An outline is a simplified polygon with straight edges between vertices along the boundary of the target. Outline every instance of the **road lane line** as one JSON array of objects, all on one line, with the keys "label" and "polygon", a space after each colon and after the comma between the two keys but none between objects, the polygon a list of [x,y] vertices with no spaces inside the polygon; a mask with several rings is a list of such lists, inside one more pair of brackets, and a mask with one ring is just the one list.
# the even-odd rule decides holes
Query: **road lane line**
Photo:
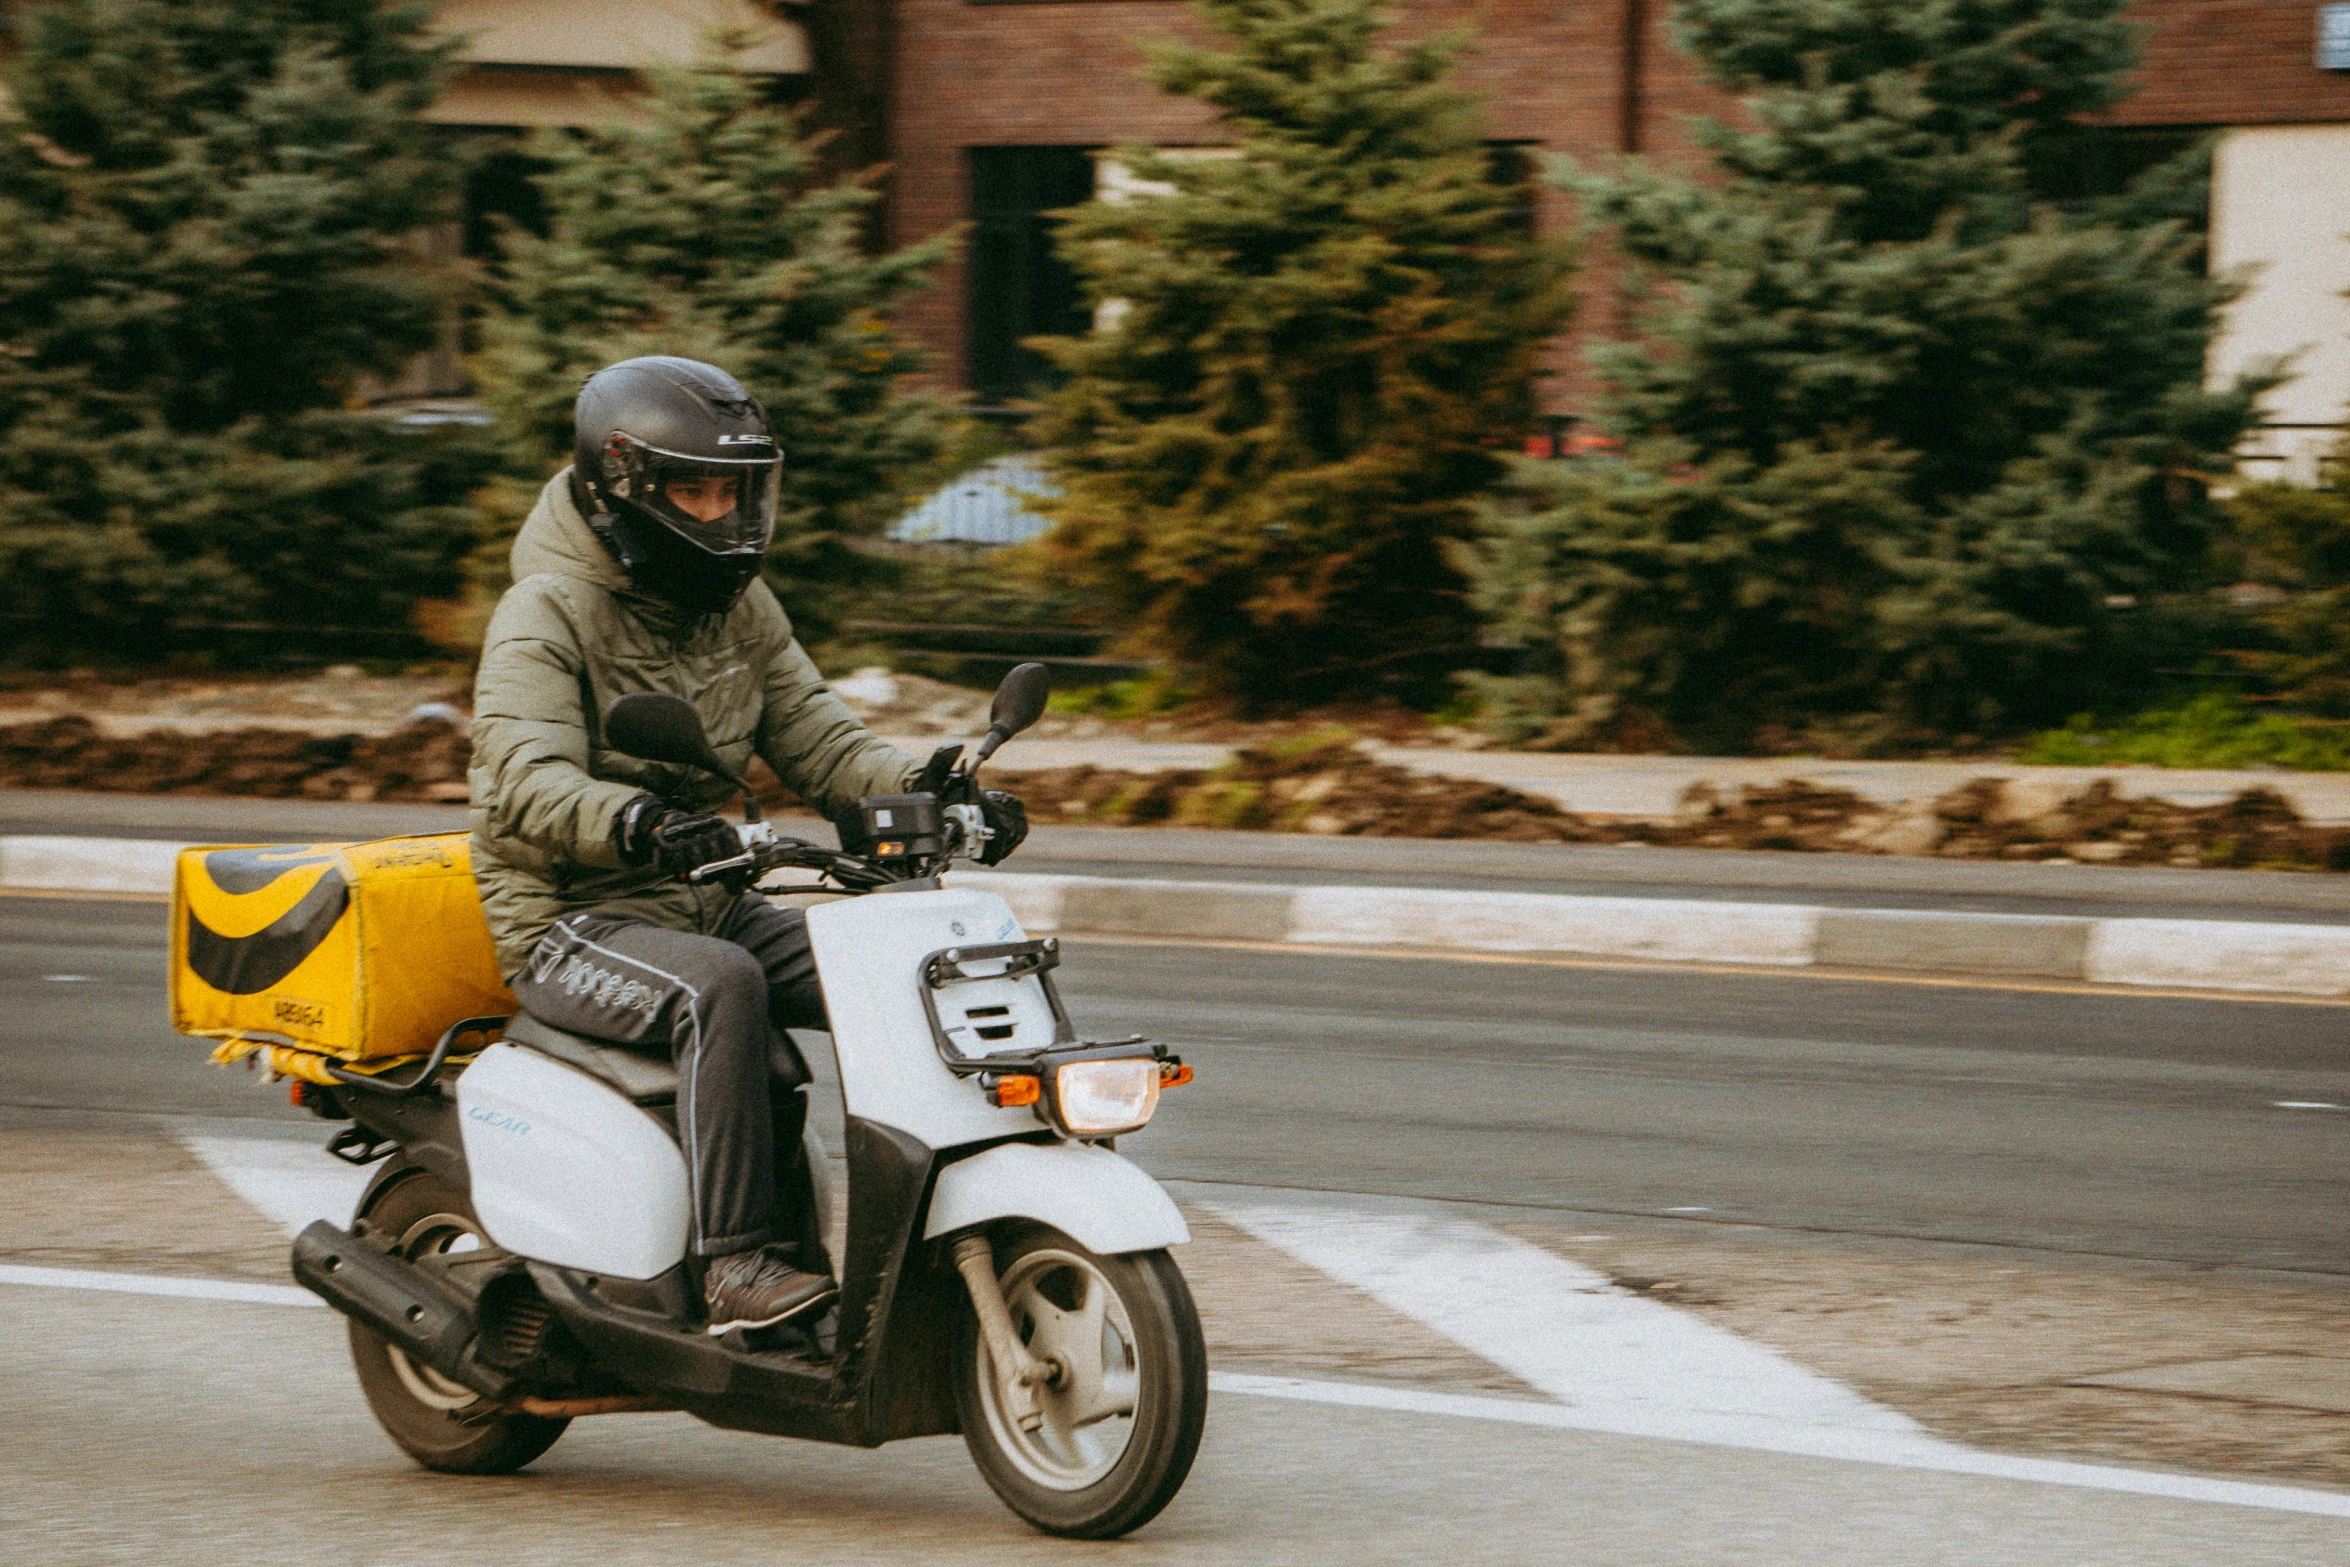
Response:
[{"label": "road lane line", "polygon": [[373,1171],[338,1160],[316,1144],[275,1139],[184,1134],[179,1140],[242,1199],[293,1237],[317,1218],[341,1225],[348,1225]]},{"label": "road lane line", "polygon": [[193,1277],[133,1274],[0,1264],[0,1285],[82,1290],[280,1306],[323,1307],[323,1300],[299,1287]]},{"label": "road lane line", "polygon": [[2283,1512],[2350,1518],[2350,1494],[1980,1452],[1947,1442],[1900,1451],[1836,1440],[1833,1433],[1787,1430],[1784,1440],[1763,1444],[1745,1440],[1721,1441],[1683,1431],[1644,1428],[1642,1423],[1561,1405],[1379,1385],[1325,1382],[1245,1373],[1212,1372],[1210,1389],[1220,1393],[1693,1443],[1860,1463]]},{"label": "road lane line", "polygon": [[[2295,1513],[2350,1517],[2350,1495],[2252,1483],[1980,1453],[1950,1444],[1935,1444],[1936,1452],[1895,1453],[1852,1442],[1863,1433],[1805,1433],[1789,1427],[1786,1440],[1760,1448],[1793,1456],[1814,1457]],[[1210,1377],[1211,1389],[1222,1394],[1467,1419],[1754,1449],[1754,1441],[1721,1441],[1681,1431],[1648,1430],[1642,1423],[1560,1405],[1367,1384],[1338,1383],[1219,1371]],[[218,1279],[102,1272],[0,1264],[0,1286],[71,1289],[272,1306],[318,1308],[326,1304],[301,1288]]]},{"label": "road lane line", "polygon": [[1415,1214],[1368,1214],[1210,1202],[1210,1211],[1268,1244],[1426,1325],[1572,1408],[1660,1433],[1681,1429],[1768,1446],[1792,1428],[1865,1435],[1872,1444],[1930,1441],[1916,1422],[1767,1348],[1666,1304],[1618,1288],[1604,1275],[1471,1219]]},{"label": "road lane line", "polygon": [[1711,1323],[1614,1286],[1604,1275],[1474,1221],[1426,1215],[1383,1215],[1208,1201],[1203,1206],[1264,1242],[1410,1316],[1559,1400],[1558,1404],[1227,1374],[1210,1384],[1233,1392],[1527,1424],[1896,1467],[2350,1518],[2350,1495],[1986,1453],[1931,1435],[1915,1421]]}]

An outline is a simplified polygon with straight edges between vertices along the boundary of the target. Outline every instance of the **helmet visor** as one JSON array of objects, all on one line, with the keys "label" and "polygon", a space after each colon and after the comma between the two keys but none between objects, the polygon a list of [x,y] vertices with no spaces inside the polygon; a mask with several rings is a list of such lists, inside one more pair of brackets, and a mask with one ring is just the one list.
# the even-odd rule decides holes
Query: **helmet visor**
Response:
[{"label": "helmet visor", "polygon": [[616,497],[634,504],[698,548],[717,556],[763,553],[772,538],[779,482],[780,458],[772,454],[738,460],[693,457],[660,451],[618,436],[607,451],[608,484]]}]

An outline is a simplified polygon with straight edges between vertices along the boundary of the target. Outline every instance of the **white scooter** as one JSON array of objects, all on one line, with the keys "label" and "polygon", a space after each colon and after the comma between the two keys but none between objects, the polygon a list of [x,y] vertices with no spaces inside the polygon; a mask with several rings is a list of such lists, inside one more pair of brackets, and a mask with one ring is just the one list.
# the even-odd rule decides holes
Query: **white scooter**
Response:
[{"label": "white scooter", "polygon": [[[294,1276],[346,1316],[360,1384],[385,1431],[427,1469],[509,1474],[544,1453],[575,1416],[678,1409],[718,1426],[858,1445],[959,1430],[987,1482],[1019,1515],[1052,1534],[1105,1539],[1139,1528],[1175,1497],[1201,1442],[1208,1384],[1203,1336],[1187,1286],[1166,1249],[1190,1238],[1181,1214],[1155,1181],[1112,1150],[1190,1070],[1149,1041],[1080,1041],[1053,986],[1058,942],[1028,939],[1000,897],[940,886],[937,873],[983,844],[976,766],[1043,710],[1046,671],[1030,664],[1008,675],[971,764],[942,748],[912,794],[863,801],[864,838],[836,851],[776,837],[746,793],[745,855],[701,877],[808,867],[856,896],[807,910],[846,1110],[847,1213],[836,1312],[817,1326],[710,1337],[688,1248],[688,1169],[675,1137],[676,1072],[669,1062],[552,1029],[526,1016],[460,1022],[412,1079],[396,1084],[351,1074],[312,1102],[351,1121],[331,1147],[353,1163],[385,1158],[349,1230],[314,1222],[294,1243]],[[634,755],[727,771],[683,700],[652,692],[621,698],[605,721],[609,743]],[[821,1215],[824,1159],[812,1146],[778,1153]],[[458,1072],[446,1064],[460,1039],[504,1031]]]}]

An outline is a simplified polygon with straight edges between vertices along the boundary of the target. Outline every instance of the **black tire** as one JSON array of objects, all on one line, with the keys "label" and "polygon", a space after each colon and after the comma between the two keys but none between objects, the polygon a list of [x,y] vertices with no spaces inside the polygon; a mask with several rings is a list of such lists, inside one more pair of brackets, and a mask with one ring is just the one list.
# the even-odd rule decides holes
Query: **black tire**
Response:
[{"label": "black tire", "polygon": [[[550,1449],[570,1420],[513,1413],[483,1416],[478,1396],[412,1360],[356,1321],[347,1325],[355,1370],[370,1408],[390,1439],[425,1469],[447,1474],[508,1475],[521,1469]],[[428,1172],[417,1171],[374,1188],[360,1214],[376,1232],[397,1236],[410,1257],[465,1244],[467,1239],[487,1245],[466,1194]]]},{"label": "black tire", "polygon": [[[974,1315],[965,1311],[957,1350],[955,1394],[967,1446],[984,1479],[1012,1510],[1044,1532],[1072,1538],[1103,1539],[1124,1535],[1153,1519],[1178,1493],[1194,1461],[1204,1430],[1208,1389],[1206,1351],[1196,1309],[1180,1271],[1165,1250],[1103,1257],[1047,1226],[1023,1224],[994,1235],[994,1257],[1016,1328],[1032,1346],[1050,1338],[1038,1301],[1055,1306],[1062,1322],[1083,1322],[1087,1269],[1109,1289],[1097,1345],[1123,1345],[1114,1375],[1121,1390],[1131,1377],[1131,1415],[1069,1420],[1072,1396],[1061,1385],[1039,1390],[1049,1416],[1038,1433],[1023,1435],[1015,1427],[995,1383]],[[1091,1469],[1079,1434],[1122,1417],[1125,1427],[1095,1443],[1106,1450],[1109,1436],[1123,1435],[1122,1450],[1094,1455]],[[1111,1376],[1099,1376],[1093,1384],[1107,1388]]]}]

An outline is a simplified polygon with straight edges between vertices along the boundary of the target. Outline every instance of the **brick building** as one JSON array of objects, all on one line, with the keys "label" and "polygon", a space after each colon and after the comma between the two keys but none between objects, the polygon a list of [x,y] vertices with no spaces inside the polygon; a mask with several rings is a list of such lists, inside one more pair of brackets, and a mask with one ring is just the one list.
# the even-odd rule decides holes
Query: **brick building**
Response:
[{"label": "brick building", "polygon": [[[1189,9],[1165,0],[829,0],[830,9],[863,18],[854,54],[815,50],[820,94],[826,74],[864,83],[867,139],[891,164],[889,233],[900,244],[967,221],[972,235],[963,266],[909,317],[961,383],[985,400],[1015,396],[1033,368],[1015,346],[1024,334],[1082,328],[1069,280],[1052,261],[1039,212],[1085,198],[1098,178],[1096,154],[1127,140],[1179,145],[1213,142],[1216,130],[1197,104],[1165,98],[1140,80],[1137,40],[1194,27]],[[2134,13],[2148,31],[2141,87],[2056,177],[2085,196],[2205,133],[2219,132],[2210,235],[2214,265],[2263,268],[2212,357],[2218,374],[2265,354],[2301,351],[2301,376],[2270,398],[2271,429],[2247,457],[2257,471],[2310,473],[2314,452],[2336,435],[2350,392],[2350,136],[2350,56],[2330,70],[2318,64],[2320,20],[2335,9],[2350,53],[2350,9],[2296,0],[2141,0]],[[1471,23],[1481,39],[1462,74],[1488,98],[1488,133],[1495,141],[1584,156],[1628,151],[1670,157],[1682,150],[1682,117],[1725,109],[1665,35],[1666,0],[1409,0],[1400,13],[1411,28]],[[1560,412],[1571,412],[1579,390],[1571,373],[1552,384]]]}]

